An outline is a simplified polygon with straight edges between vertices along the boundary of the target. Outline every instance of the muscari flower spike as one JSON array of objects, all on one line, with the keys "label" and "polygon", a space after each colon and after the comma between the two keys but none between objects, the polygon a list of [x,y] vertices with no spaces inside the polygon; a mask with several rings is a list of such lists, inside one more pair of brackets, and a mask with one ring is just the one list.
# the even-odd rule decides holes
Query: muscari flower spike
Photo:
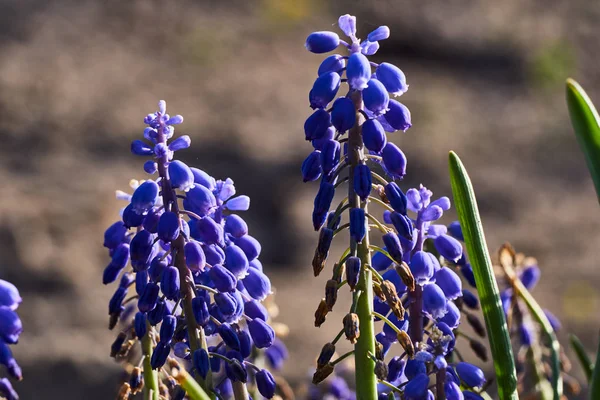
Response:
[{"label": "muscari flower spike", "polygon": [[[380,397],[402,394],[405,399],[431,399],[439,388],[447,388],[448,396],[462,398],[456,367],[466,376],[460,378],[465,385],[480,386],[483,376],[463,373],[471,367],[450,363],[462,315],[466,314],[469,324],[482,327],[475,316],[464,308],[477,309],[478,303],[474,295],[464,289],[458,270],[468,283],[474,284],[473,274],[463,255],[462,236],[453,224],[450,228],[437,223],[451,205],[447,197],[434,198],[432,192],[422,185],[404,192],[396,182],[406,175],[407,159],[399,147],[389,141],[388,133],[411,128],[410,110],[394,98],[407,92],[406,76],[397,66],[387,62],[378,64],[368,60],[391,33],[385,25],[375,29],[361,42],[356,35],[356,17],[344,15],[338,19],[338,27],[351,40],[345,41],[335,32],[316,32],[308,36],[305,46],[312,53],[323,54],[345,47],[349,55],[333,54],[324,59],[318,69],[318,76],[309,94],[310,107],[314,110],[304,125],[305,137],[315,148],[301,166],[304,182],[320,180],[320,187],[315,199],[312,222],[315,230],[320,231],[319,241],[313,262],[315,276],[325,269],[333,238],[348,228],[351,244],[345,256],[334,264],[332,278],[327,282],[325,295],[315,314],[315,325],[320,326],[335,303],[338,290],[347,282],[355,294],[350,312],[344,319],[345,337],[353,343],[360,338],[360,321],[353,312],[360,292],[360,276],[368,269],[374,270],[374,319],[383,323],[383,330],[376,336],[377,350],[373,372],[379,380],[389,380],[379,388]],[[314,383],[335,379],[331,348],[340,337],[324,347],[313,379]],[[370,232],[374,228],[382,233],[383,248],[369,247],[368,264],[364,264],[356,249],[363,243],[369,243]],[[346,179],[342,173],[348,168],[349,196],[336,207],[333,201],[336,188]],[[400,345],[401,353],[386,364],[383,359],[395,343]],[[375,218],[371,205],[384,204],[383,222]],[[477,341],[470,346],[481,353],[486,349]],[[382,176],[374,172],[377,166],[383,170]],[[430,381],[436,381],[435,389],[430,389]],[[338,92],[347,86],[347,93]],[[530,281],[535,281],[534,270]],[[347,280],[342,282],[344,271]]]},{"label": "muscari flower spike", "polygon": [[[210,375],[215,388],[205,386],[204,390],[213,391],[226,398],[235,381],[255,386],[264,397],[271,398],[275,393],[275,378],[265,369],[253,374],[245,374],[256,358],[264,358],[277,370],[288,354],[271,325],[271,317],[261,302],[271,294],[271,284],[260,263],[261,245],[257,239],[249,235],[248,225],[237,212],[248,210],[250,201],[247,196],[236,196],[236,189],[231,179],[217,180],[205,172],[174,159],[176,153],[191,146],[190,136],[174,137],[174,126],[183,123],[183,117],[167,115],[165,102],[161,101],[157,112],[147,115],[144,121],[148,126],[144,131],[144,140],[135,140],[130,148],[134,155],[151,158],[144,165],[144,170],[149,176],[147,180],[130,182],[134,194],[117,191],[117,197],[128,202],[122,213],[122,221],[117,221],[106,230],[103,240],[111,259],[103,274],[103,284],[109,284],[118,280],[119,284],[109,304],[111,330],[120,322],[122,329],[112,348],[114,356],[136,365],[128,349],[138,340],[155,337],[156,341],[150,353],[144,352],[143,368],[160,369],[172,360],[180,359],[181,365],[188,365],[192,374],[197,373],[205,379]],[[20,299],[12,287],[0,285],[0,323],[0,334],[6,343],[16,343],[21,327],[14,311]],[[2,361],[15,373],[19,370],[9,351],[4,351]],[[128,380],[129,390],[138,391],[143,382],[139,373]],[[318,125],[306,127],[312,136],[322,137],[323,133]],[[178,387],[171,389],[171,398],[183,398],[185,391]],[[202,330],[208,347],[204,349],[198,339],[198,329]]]},{"label": "muscari flower spike", "polygon": [[[18,290],[15,285],[5,280],[0,279],[0,365],[3,365],[10,378],[19,381],[23,379],[21,368],[14,357],[11,349],[9,345],[17,344],[23,329],[22,323],[16,311],[22,300]],[[19,397],[8,378],[0,378],[0,396],[4,397],[9,400],[17,400]]]}]

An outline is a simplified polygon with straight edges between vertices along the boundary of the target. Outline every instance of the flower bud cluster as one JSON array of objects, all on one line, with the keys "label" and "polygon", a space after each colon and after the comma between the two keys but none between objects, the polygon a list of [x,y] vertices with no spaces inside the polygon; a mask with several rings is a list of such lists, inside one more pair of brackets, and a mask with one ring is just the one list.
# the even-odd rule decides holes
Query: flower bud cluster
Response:
[{"label": "flower bud cluster", "polygon": [[[238,196],[232,179],[217,180],[205,172],[174,159],[175,152],[190,147],[191,139],[186,135],[173,139],[174,126],[183,122],[183,117],[167,115],[165,102],[161,101],[157,112],[147,115],[144,121],[148,126],[144,131],[144,140],[135,140],[131,146],[132,154],[150,158],[144,165],[145,172],[156,177],[140,182],[133,182],[133,195],[118,191],[118,197],[129,202],[122,212],[122,218],[105,231],[104,246],[108,248],[111,261],[104,270],[103,284],[120,281],[109,305],[110,324],[111,330],[120,319],[125,327],[123,337],[113,347],[113,353],[118,355],[129,338],[150,338],[153,344],[149,355],[151,369],[160,370],[171,356],[184,360],[206,389],[227,397],[233,382],[254,383],[263,397],[272,398],[275,391],[275,380],[269,371],[258,368],[251,362],[260,349],[269,349],[276,344],[285,350],[272,327],[268,310],[262,303],[271,293],[271,284],[259,260],[261,246],[258,240],[250,235],[247,223],[236,212],[249,210],[250,199],[245,195]],[[138,304],[133,314],[126,311],[126,305],[134,300]],[[138,374],[129,384],[132,388],[142,377]]]},{"label": "flower bud cluster", "polygon": [[[16,380],[22,380],[22,372],[20,367],[13,355],[9,345],[17,344],[23,329],[21,321],[16,311],[22,299],[17,288],[10,282],[0,279],[0,364],[4,366],[10,377]],[[8,400],[17,400],[19,397],[8,378],[0,378],[0,397],[4,397]]]},{"label": "flower bud cluster", "polygon": [[[353,344],[366,339],[375,342],[372,372],[381,384],[381,395],[416,400],[435,398],[459,399],[477,395],[475,390],[483,386],[485,379],[479,367],[466,363],[450,364],[461,317],[463,291],[462,282],[453,265],[463,258],[463,246],[445,226],[436,223],[451,206],[448,197],[433,199],[431,191],[422,186],[404,192],[394,180],[403,178],[406,172],[406,157],[396,145],[388,141],[387,133],[411,127],[410,113],[406,107],[390,97],[403,95],[408,89],[405,76],[400,69],[389,63],[376,64],[367,59],[379,49],[379,41],[389,38],[389,29],[384,26],[374,29],[362,43],[356,36],[356,17],[343,14],[337,24],[350,39],[349,44],[333,32],[315,32],[308,36],[305,47],[313,53],[327,53],[341,46],[348,50],[349,56],[334,54],[324,60],[318,70],[318,76],[309,95],[310,107],[315,110],[304,125],[305,137],[314,148],[301,167],[304,182],[321,180],[314,204],[312,219],[314,230],[321,230],[313,261],[313,271],[316,276],[325,271],[333,238],[344,230],[349,230],[350,246],[339,260],[335,260],[331,279],[327,281],[325,295],[315,314],[315,326],[321,326],[336,303],[338,290],[347,284],[353,295],[353,302],[343,321],[343,330],[321,353],[313,380],[317,384],[333,373],[333,368],[343,356],[331,361],[336,343],[343,335]],[[359,299],[370,291],[374,292],[373,313],[366,318],[356,310]],[[360,331],[364,323],[373,321],[383,321],[383,329],[374,338],[364,339]],[[336,188],[347,179],[349,187],[348,194],[336,207],[332,207]],[[382,248],[370,244],[371,229],[381,232]],[[396,342],[403,353],[386,362],[385,357]],[[384,206],[381,222],[370,209],[372,205]],[[342,82],[348,85],[348,93],[337,98]],[[383,168],[383,176],[372,171],[369,165]],[[372,275],[372,287],[365,287],[366,277]],[[346,209],[348,223],[342,223]],[[435,382],[435,390],[430,390],[430,384]],[[348,179],[341,173],[348,170]]]}]

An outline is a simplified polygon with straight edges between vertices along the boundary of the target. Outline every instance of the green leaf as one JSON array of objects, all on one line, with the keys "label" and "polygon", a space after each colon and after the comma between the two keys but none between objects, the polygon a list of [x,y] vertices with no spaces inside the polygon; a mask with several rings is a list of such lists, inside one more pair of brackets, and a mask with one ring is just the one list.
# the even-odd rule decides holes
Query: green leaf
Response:
[{"label": "green leaf", "polygon": [[585,156],[588,168],[595,186],[596,192],[600,202],[600,118],[592,102],[583,89],[576,81],[569,79],[566,82],[566,99],[572,123],[579,145]]},{"label": "green leaf", "polygon": [[560,345],[553,328],[542,309],[532,295],[528,291],[519,279],[515,276],[513,279],[513,287],[517,295],[523,299],[530,311],[532,315],[541,327],[543,332],[546,336],[550,344],[550,350],[552,374],[552,386],[555,400],[560,400],[563,390],[563,384],[561,375],[560,360]]},{"label": "green leaf", "polygon": [[589,383],[591,379],[593,370],[593,365],[582,343],[576,335],[572,334],[569,337],[570,343],[580,363],[585,374],[586,378]]},{"label": "green leaf", "polygon": [[454,152],[450,152],[449,159],[449,165],[453,196],[469,257],[472,265],[489,338],[490,347],[494,364],[500,400],[518,400],[516,369],[508,329],[501,303],[498,286],[494,274],[490,256],[487,247],[475,196],[470,179],[460,159]]},{"label": "green leaf", "polygon": [[592,400],[600,399],[600,342],[597,353],[595,366],[593,370],[592,378],[590,384],[590,394],[589,398]]}]

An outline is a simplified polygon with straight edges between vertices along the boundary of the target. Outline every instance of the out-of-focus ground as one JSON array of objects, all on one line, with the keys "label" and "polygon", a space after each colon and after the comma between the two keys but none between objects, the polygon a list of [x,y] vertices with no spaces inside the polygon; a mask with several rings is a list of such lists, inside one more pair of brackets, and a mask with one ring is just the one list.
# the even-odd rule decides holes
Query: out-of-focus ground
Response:
[{"label": "out-of-focus ground", "polygon": [[326,278],[313,279],[310,264],[317,235],[311,231],[310,212],[317,185],[301,183],[299,165],[312,148],[303,139],[302,125],[309,112],[307,96],[322,57],[303,50],[305,36],[315,30],[334,29],[338,14],[357,14],[360,37],[382,23],[391,27],[392,38],[384,42],[374,61],[392,61],[405,71],[411,88],[401,99],[413,112],[413,129],[389,136],[410,159],[404,189],[423,183],[440,195],[450,195],[446,155],[451,148],[461,156],[472,177],[491,249],[509,239],[522,252],[537,257],[544,274],[534,294],[563,320],[565,331],[576,332],[593,352],[600,329],[598,251],[600,211],[586,167],[573,136],[564,101],[564,78],[572,76],[580,81],[593,99],[600,103],[599,33],[600,3],[587,1],[407,1],[319,2],[315,0],[234,2],[66,1],[0,1],[0,183],[0,276],[17,284],[25,300],[19,310],[26,330],[14,352],[24,369],[25,381],[16,385],[24,399],[112,399],[118,386],[120,368],[108,355],[114,334],[107,331],[107,302],[115,288],[101,285],[101,273],[109,257],[101,246],[103,229],[115,220],[122,204],[114,199],[114,189],[127,189],[129,178],[144,178],[141,159],[129,155],[129,142],[142,134],[144,114],[155,110],[158,99],[165,99],[171,112],[184,115],[186,121],[177,131],[192,136],[192,148],[181,153],[182,159],[219,177],[232,177],[239,191],[253,197],[251,210],[243,215],[263,247],[262,262],[275,283],[282,321],[292,328],[287,341],[293,359],[284,370],[291,382],[301,383],[322,344],[339,329],[340,310],[319,330],[313,327],[313,314]]}]

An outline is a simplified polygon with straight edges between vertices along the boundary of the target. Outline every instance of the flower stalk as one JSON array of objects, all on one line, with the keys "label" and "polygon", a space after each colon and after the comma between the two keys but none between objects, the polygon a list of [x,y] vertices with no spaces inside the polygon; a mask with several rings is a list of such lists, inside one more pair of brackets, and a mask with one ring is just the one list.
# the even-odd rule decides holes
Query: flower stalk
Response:
[{"label": "flower stalk", "polygon": [[[375,338],[374,323],[372,315],[373,305],[372,272],[367,268],[363,268],[359,279],[358,288],[362,293],[357,302],[356,312],[358,316],[361,333],[355,345],[355,370],[357,399],[377,399],[377,379],[373,372],[375,364],[368,354],[375,354]],[[349,182],[353,182],[356,166],[365,162],[363,143],[361,133],[361,128],[365,118],[358,110],[362,110],[362,93],[356,90],[351,96],[356,112],[356,123],[349,133],[348,140]],[[365,216],[366,234],[361,243],[356,243],[355,239],[351,239],[351,249],[361,261],[362,265],[371,265],[369,242],[368,221]],[[348,200],[351,208],[363,208],[367,213],[367,202],[361,202],[359,197],[356,193],[353,184],[348,184]]]}]

